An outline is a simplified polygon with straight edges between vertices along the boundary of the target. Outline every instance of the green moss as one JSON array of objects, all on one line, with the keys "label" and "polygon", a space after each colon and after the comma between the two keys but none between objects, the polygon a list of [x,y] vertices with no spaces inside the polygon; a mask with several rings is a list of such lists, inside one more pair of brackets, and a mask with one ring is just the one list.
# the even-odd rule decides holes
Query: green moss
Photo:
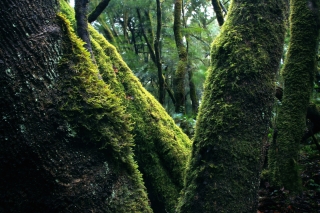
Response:
[{"label": "green moss", "polygon": [[189,155],[189,149],[191,144],[187,136],[177,127],[172,119],[154,97],[150,93],[146,91],[138,80],[127,66],[121,59],[115,48],[111,45],[95,31],[91,31],[92,38],[100,43],[105,52],[110,58],[114,67],[119,70],[115,75],[121,86],[114,85],[118,92],[121,98],[122,96],[127,107],[127,111],[132,117],[132,119],[135,123],[133,130],[135,147],[134,148],[136,159],[139,165],[140,170],[143,174],[153,207],[159,210],[165,208],[170,212],[174,210],[183,183],[185,166]]},{"label": "green moss", "polygon": [[[143,175],[143,179],[146,185],[152,207],[156,213],[166,211],[173,212],[177,203],[178,196],[183,185],[185,166],[190,153],[191,142],[178,126],[176,126],[172,118],[167,114],[165,110],[151,94],[145,90],[139,81],[124,62],[114,46],[109,43],[106,39],[91,27],[89,27],[93,49],[97,66],[99,70],[95,76],[101,75],[103,80],[112,91],[115,96],[117,106],[121,105],[119,109],[124,110],[124,115],[130,115],[129,118],[116,116],[110,120],[114,119],[118,122],[122,121],[129,124],[128,128],[122,131],[126,131],[132,128],[132,133],[134,136],[134,140],[127,144],[129,147],[133,142],[134,148],[135,158]],[[67,14],[71,15],[70,20],[74,17],[69,11]]]},{"label": "green moss", "polygon": [[[62,27],[64,36],[63,41],[63,55],[59,67],[60,73],[65,73],[63,81],[59,87],[60,98],[60,110],[67,120],[68,131],[73,133],[68,136],[73,140],[94,146],[104,148],[109,157],[107,165],[112,169],[112,173],[117,175],[118,184],[111,185],[112,193],[105,201],[109,203],[106,211],[119,212],[152,212],[143,183],[142,176],[138,170],[137,165],[133,158],[132,145],[133,147],[133,137],[130,132],[133,124],[129,116],[122,105],[122,101],[100,77],[98,69],[92,62],[89,53],[83,48],[83,43],[74,33],[69,22],[62,15],[58,15],[58,21]],[[107,169],[108,174],[110,169]]]},{"label": "green moss", "polygon": [[257,191],[259,186],[261,163],[261,152],[263,144],[267,137],[274,91],[273,81],[280,62],[284,37],[283,1],[271,0],[267,3],[253,0],[233,0],[226,21],[222,26],[220,34],[212,43],[211,54],[211,64],[205,84],[204,94],[197,121],[192,153],[189,167],[186,176],[186,184],[179,205],[178,212],[188,213],[219,212],[256,212],[258,200]]},{"label": "green moss", "polygon": [[284,86],[284,91],[281,108],[278,116],[276,129],[277,133],[277,138],[273,142],[269,152],[269,165],[274,183],[291,191],[298,191],[302,189],[298,166],[299,145],[306,127],[306,115],[312,91],[316,66],[316,59],[318,48],[319,24],[319,5],[318,1],[309,1],[308,3],[303,1],[291,0],[290,5],[291,9],[290,24],[291,38],[283,70]]},{"label": "green moss", "polygon": [[182,2],[181,0],[177,0],[176,2],[175,0],[174,11],[174,24],[173,28],[176,46],[178,53],[179,57],[179,61],[177,67],[174,77],[174,85],[175,107],[175,112],[185,114],[185,77],[187,73],[187,50],[184,44],[183,43],[183,39],[181,31],[182,25],[181,20],[182,6]]}]

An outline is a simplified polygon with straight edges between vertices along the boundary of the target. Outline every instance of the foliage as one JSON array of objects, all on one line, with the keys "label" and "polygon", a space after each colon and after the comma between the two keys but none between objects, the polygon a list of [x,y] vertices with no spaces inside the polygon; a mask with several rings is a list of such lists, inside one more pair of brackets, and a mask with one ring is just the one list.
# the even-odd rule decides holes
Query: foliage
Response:
[{"label": "foliage", "polygon": [[[145,87],[156,97],[158,96],[158,83],[157,68],[150,59],[147,47],[141,31],[141,25],[145,31],[151,32],[149,39],[153,43],[156,27],[156,14],[154,1],[137,1],[127,0],[125,1],[111,1],[105,13],[102,14],[102,19],[94,23],[94,26],[100,33],[104,34],[104,27],[101,21],[104,21],[112,31],[117,41],[116,44],[120,54]],[[185,1],[183,7],[184,13],[183,17],[187,24],[182,30],[182,32],[188,34],[189,38],[188,47],[188,55],[190,56],[188,60],[190,70],[195,71],[202,66],[208,66],[209,62],[208,56],[210,51],[210,43],[219,30],[212,14],[212,6],[210,2],[202,0],[200,1]],[[174,42],[173,27],[173,10],[172,3],[167,1],[162,1],[162,20],[164,24],[162,28],[160,44],[161,50],[161,61],[167,86],[171,89],[174,85],[173,80],[174,72],[177,66],[178,56]],[[138,9],[142,11],[142,17],[145,12],[151,15],[151,23],[149,26],[144,20],[143,16],[141,21],[138,20],[136,10]],[[164,106],[169,113],[173,112],[174,107],[168,95],[166,95],[166,100]],[[196,83],[197,96],[201,97],[203,81]],[[99,2],[91,0],[90,4],[92,9]],[[186,109],[191,109],[190,105],[191,101],[186,101]],[[185,89],[187,95],[190,88],[187,83]],[[123,28],[125,23],[127,23],[127,27]],[[189,94],[185,97],[189,100]],[[186,113],[192,114],[191,110]],[[145,66],[147,69],[140,69]]]}]

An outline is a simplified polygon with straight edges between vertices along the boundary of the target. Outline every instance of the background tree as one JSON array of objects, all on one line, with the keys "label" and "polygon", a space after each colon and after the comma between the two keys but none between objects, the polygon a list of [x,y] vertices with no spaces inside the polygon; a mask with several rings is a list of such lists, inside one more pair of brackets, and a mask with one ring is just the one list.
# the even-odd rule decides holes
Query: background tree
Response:
[{"label": "background tree", "polygon": [[182,0],[175,0],[174,9],[174,23],[173,28],[175,41],[178,53],[179,59],[179,63],[178,61],[177,67],[174,78],[174,90],[176,103],[175,104],[175,112],[178,113],[185,113],[185,79],[187,71],[187,50],[183,41],[182,30],[182,22],[181,18],[182,14],[182,6],[183,8]]},{"label": "background tree", "polygon": [[284,1],[270,0],[262,2],[243,0],[232,0],[226,22],[222,26],[220,35],[213,41],[211,53],[211,63],[198,116],[192,154],[186,177],[185,186],[178,210],[183,213],[192,212],[256,212],[258,200],[257,191],[259,187],[263,145],[267,139],[268,128],[272,109],[274,89],[273,82],[281,59],[284,36]]},{"label": "background tree", "polygon": [[[121,35],[115,39],[121,41],[122,28],[120,21],[123,8],[129,7],[130,26],[127,30],[130,38],[130,44],[123,42],[118,42],[120,52],[126,61],[147,89],[160,100],[169,113],[174,114],[174,109],[175,99],[172,89],[174,84],[173,81],[178,60],[178,56],[174,40],[173,25],[173,10],[172,3],[165,1],[161,3],[161,20],[156,9],[157,7],[156,2],[150,1],[110,1],[108,8],[108,16],[105,12],[101,14],[105,23],[95,22],[92,24],[102,33],[106,35],[111,33],[105,33],[103,25],[107,25],[113,31],[113,35]],[[206,69],[208,65],[209,45],[213,36],[220,29],[213,23],[215,18],[212,14],[212,7],[211,3],[202,0],[200,1],[186,1],[182,6],[184,19],[181,19],[184,26],[181,27],[182,33],[189,36],[188,54],[189,58],[189,63],[187,71],[190,72],[188,85],[188,78],[185,76],[185,88],[186,110],[189,115],[197,111],[198,99],[202,93],[202,84],[204,80]],[[161,32],[159,40],[159,53],[161,64],[154,61],[154,57],[156,50],[155,46],[157,39],[157,32]],[[163,100],[163,95],[159,95],[164,86],[167,94]],[[98,2],[91,1],[91,10],[93,10]],[[140,10],[140,18],[135,11]],[[161,67],[162,75],[158,74]],[[159,25],[162,30],[158,30]]]},{"label": "background tree", "polygon": [[291,11],[290,20],[290,42],[283,70],[284,86],[284,90],[281,107],[277,119],[277,125],[274,134],[274,139],[272,142],[269,153],[269,164],[273,179],[279,186],[283,186],[290,191],[298,191],[302,189],[300,176],[298,170],[298,160],[300,143],[305,133],[307,111],[314,84],[314,79],[316,68],[316,56],[318,51],[319,21],[319,2],[315,1],[303,2],[304,1],[290,0],[290,7]]}]

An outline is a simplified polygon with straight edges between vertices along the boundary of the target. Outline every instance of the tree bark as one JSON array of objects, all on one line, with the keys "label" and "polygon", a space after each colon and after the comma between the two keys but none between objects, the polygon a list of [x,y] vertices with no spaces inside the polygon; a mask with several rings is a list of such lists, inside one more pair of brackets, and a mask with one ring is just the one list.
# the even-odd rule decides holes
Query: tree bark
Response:
[{"label": "tree bark", "polygon": [[[71,32],[64,18],[56,15],[57,2],[49,0],[36,1],[26,0],[13,1],[9,0],[1,0],[0,5],[0,38],[2,46],[0,52],[0,111],[1,115],[0,130],[0,157],[1,161],[0,170],[1,175],[0,188],[0,212],[7,212],[151,212],[142,179],[133,160],[133,155],[129,144],[116,144],[111,140],[132,142],[133,138],[128,133],[130,127],[120,102],[105,83],[98,79],[94,66],[88,54],[80,44],[80,40]],[[110,116],[110,112],[116,113],[117,117]],[[71,42],[71,36],[78,43]],[[117,126],[120,130],[111,130]],[[116,121],[116,117],[123,121]],[[100,148],[105,145],[105,149]]]},{"label": "tree bark", "polygon": [[187,51],[185,46],[183,43],[183,39],[181,31],[182,25],[181,17],[182,11],[182,0],[175,0],[174,11],[174,24],[173,28],[176,46],[178,53],[179,59],[177,67],[174,78],[174,92],[176,104],[175,105],[175,112],[178,113],[185,113],[185,79],[187,71]]},{"label": "tree bark", "polygon": [[212,0],[212,3],[214,11],[216,15],[216,16],[219,26],[222,26],[224,23],[224,19],[221,6],[220,7],[220,2],[217,0]]},{"label": "tree bark", "polygon": [[88,20],[86,15],[88,7],[88,4],[89,0],[75,0],[75,15],[77,26],[77,33],[80,38],[85,42],[84,46],[90,53],[92,58],[93,58],[91,42],[90,41],[90,37],[88,31]]},{"label": "tree bark", "polygon": [[157,25],[156,36],[154,44],[155,56],[156,60],[156,64],[158,72],[159,86],[159,101],[163,106],[165,102],[165,79],[162,70],[160,45],[160,41],[162,25],[162,18],[161,5],[160,0],[156,0],[157,10]]},{"label": "tree bark", "polygon": [[228,18],[221,29],[220,35],[213,42],[211,52],[211,64],[205,84],[204,94],[198,115],[192,153],[186,175],[185,186],[179,204],[178,212],[184,213],[223,212],[256,212],[258,201],[257,193],[259,186],[263,144],[267,137],[272,107],[274,99],[274,88],[273,81],[281,59],[285,28],[283,15],[284,1],[274,0],[263,1],[249,0],[232,0]]},{"label": "tree bark", "polygon": [[89,14],[88,18],[88,22],[91,23],[96,20],[105,9],[108,5],[110,1],[111,0],[102,0],[93,11]]},{"label": "tree bark", "polygon": [[281,108],[278,115],[276,128],[278,135],[271,145],[269,151],[269,164],[270,170],[274,183],[291,191],[297,192],[302,189],[301,180],[297,165],[299,153],[299,146],[305,132],[306,126],[306,117],[314,82],[314,77],[317,63],[316,58],[318,49],[319,29],[319,1],[313,0],[308,1],[290,0],[290,7],[291,11],[290,20],[290,26],[291,36],[286,59],[283,70],[284,80],[284,89]]}]

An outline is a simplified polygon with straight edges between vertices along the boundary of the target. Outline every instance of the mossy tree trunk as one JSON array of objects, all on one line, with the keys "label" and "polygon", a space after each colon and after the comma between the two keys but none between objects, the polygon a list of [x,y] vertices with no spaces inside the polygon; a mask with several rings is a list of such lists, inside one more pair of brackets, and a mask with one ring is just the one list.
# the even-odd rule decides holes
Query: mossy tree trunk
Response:
[{"label": "mossy tree trunk", "polygon": [[174,9],[174,24],[173,28],[176,46],[177,48],[179,59],[176,71],[174,77],[174,84],[175,106],[175,112],[180,113],[185,113],[185,79],[187,71],[187,51],[185,46],[183,42],[183,38],[181,30],[182,26],[181,16],[182,12],[182,0],[175,0]]},{"label": "mossy tree trunk", "polygon": [[132,145],[133,137],[130,133],[130,121],[120,100],[98,76],[98,71],[93,64],[87,51],[82,47],[83,42],[77,38],[64,18],[57,14],[58,6],[56,1],[46,0],[0,0],[0,40],[2,45],[0,52],[0,106],[1,110],[0,135],[1,176],[0,187],[0,212],[7,212],[152,212],[141,176],[133,159]]},{"label": "mossy tree trunk", "polygon": [[[173,212],[177,205],[178,196],[183,186],[183,181],[186,163],[190,153],[190,142],[187,136],[175,124],[172,118],[167,114],[165,110],[150,93],[145,90],[116,50],[102,35],[89,26],[90,35],[92,39],[93,49],[99,71],[102,77],[103,81],[107,82],[121,100],[121,101],[134,124],[132,132],[134,136],[134,148],[135,158],[143,175],[143,179],[147,188],[148,195],[153,211],[161,213],[166,212]],[[62,11],[66,14],[70,20],[74,20],[74,15],[70,6],[64,2],[60,1]],[[115,117],[109,120],[122,120],[127,123],[129,118],[125,119]],[[122,143],[127,142],[124,140],[118,140]],[[111,131],[103,131],[107,134]],[[123,128],[116,128],[119,131]],[[101,128],[107,128],[102,126]]]},{"label": "mossy tree trunk", "polygon": [[211,56],[211,65],[205,85],[204,93],[198,116],[192,154],[186,176],[185,185],[179,204],[178,211],[182,213],[227,212],[256,212],[258,200],[257,192],[259,186],[263,144],[267,140],[267,136],[274,96],[274,82],[275,74],[278,69],[283,48],[284,34],[284,1],[274,0],[261,1],[253,0],[232,0],[228,17],[221,29],[220,35],[216,38],[212,45]]},{"label": "mossy tree trunk", "polygon": [[269,153],[269,165],[273,181],[282,187],[291,191],[297,191],[301,190],[301,182],[297,165],[299,152],[299,145],[305,132],[306,126],[306,117],[310,99],[312,92],[316,67],[316,58],[318,49],[319,25],[319,0],[313,0],[305,1],[297,0],[290,0],[290,7],[291,12],[290,19],[290,31],[291,37],[283,71],[284,81],[284,90],[281,108],[278,115],[274,139],[271,145]]}]

